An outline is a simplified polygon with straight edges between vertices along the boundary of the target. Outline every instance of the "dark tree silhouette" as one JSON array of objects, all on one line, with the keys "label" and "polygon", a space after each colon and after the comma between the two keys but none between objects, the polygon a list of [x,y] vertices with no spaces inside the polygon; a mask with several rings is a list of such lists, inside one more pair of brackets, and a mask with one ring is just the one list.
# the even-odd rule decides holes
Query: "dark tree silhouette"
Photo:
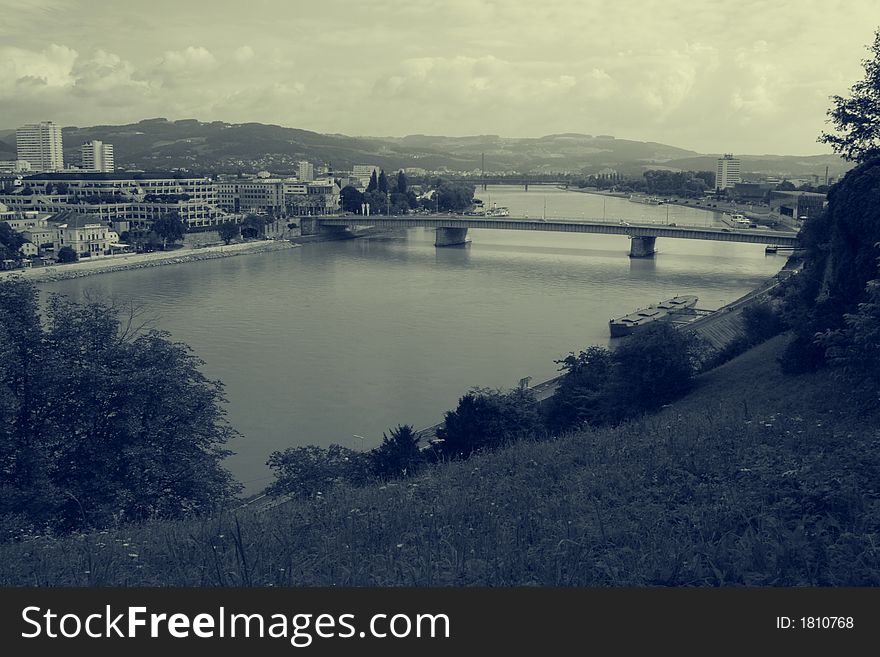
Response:
[{"label": "dark tree silhouette", "polygon": [[880,28],[875,33],[873,44],[867,47],[873,56],[862,61],[865,72],[864,78],[852,86],[848,99],[838,95],[831,96],[833,107],[828,110],[829,122],[834,126],[834,132],[823,132],[817,141],[828,144],[843,158],[850,161],[863,162],[880,155]]}]

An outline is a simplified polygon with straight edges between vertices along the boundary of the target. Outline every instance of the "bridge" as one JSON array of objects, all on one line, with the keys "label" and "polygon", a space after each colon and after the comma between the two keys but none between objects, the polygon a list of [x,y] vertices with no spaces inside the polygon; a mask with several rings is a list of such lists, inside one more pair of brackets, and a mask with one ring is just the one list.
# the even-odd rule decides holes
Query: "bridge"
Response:
[{"label": "bridge", "polygon": [[482,177],[468,176],[458,177],[452,176],[449,181],[472,184],[486,190],[488,185],[500,185],[523,186],[524,190],[528,191],[530,185],[537,186],[544,185],[561,186],[566,188],[573,183],[573,179],[561,177],[521,176],[494,177],[488,176]]},{"label": "bridge", "polygon": [[798,247],[797,232],[753,229],[734,229],[726,227],[702,227],[691,225],[673,225],[649,223],[630,223],[620,220],[555,218],[551,219],[532,219],[525,217],[487,217],[450,214],[433,215],[380,215],[364,216],[360,215],[301,217],[302,235],[316,234],[322,231],[343,229],[358,226],[372,226],[380,228],[407,228],[420,227],[436,229],[435,247],[460,245],[469,241],[467,234],[469,229],[515,230],[619,235],[629,237],[631,241],[629,256],[634,257],[647,257],[655,253],[655,244],[658,237],[762,244],[790,247]]}]

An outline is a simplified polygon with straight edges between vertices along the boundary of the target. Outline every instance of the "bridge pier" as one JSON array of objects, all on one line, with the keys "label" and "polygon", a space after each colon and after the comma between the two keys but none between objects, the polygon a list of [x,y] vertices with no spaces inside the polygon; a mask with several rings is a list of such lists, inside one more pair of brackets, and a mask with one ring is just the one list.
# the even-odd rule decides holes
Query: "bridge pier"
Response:
[{"label": "bridge pier", "polygon": [[344,226],[336,226],[323,224],[319,218],[311,217],[300,217],[300,233],[302,236],[323,235],[335,235],[338,237],[351,233],[350,227]]},{"label": "bridge pier", "polygon": [[632,258],[640,258],[652,256],[655,252],[655,248],[656,236],[649,236],[641,237],[631,236],[631,245],[629,255]]},{"label": "bridge pier", "polygon": [[450,228],[438,227],[435,231],[435,247],[444,247],[464,244],[470,241],[467,237],[468,228]]}]

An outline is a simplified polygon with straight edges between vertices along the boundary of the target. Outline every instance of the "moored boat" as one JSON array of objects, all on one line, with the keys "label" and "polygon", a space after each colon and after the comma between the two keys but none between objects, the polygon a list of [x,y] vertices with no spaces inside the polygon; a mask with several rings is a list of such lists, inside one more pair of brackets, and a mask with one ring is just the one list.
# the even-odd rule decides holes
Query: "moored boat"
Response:
[{"label": "moored boat", "polygon": [[697,297],[692,295],[682,295],[673,297],[626,315],[609,321],[610,334],[612,338],[628,335],[639,329],[652,324],[657,321],[670,320],[678,314],[685,313],[692,310],[696,305]]}]

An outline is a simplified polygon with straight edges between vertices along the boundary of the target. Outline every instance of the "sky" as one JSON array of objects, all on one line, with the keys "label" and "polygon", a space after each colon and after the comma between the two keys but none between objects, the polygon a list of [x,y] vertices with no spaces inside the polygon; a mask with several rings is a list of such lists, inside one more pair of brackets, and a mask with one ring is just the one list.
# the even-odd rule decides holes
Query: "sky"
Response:
[{"label": "sky", "polygon": [[740,0],[730,3],[683,0],[530,0],[364,0],[355,3],[338,0],[113,0],[0,0],[0,129],[43,120],[78,126],[131,123],[148,117],[271,123],[325,133],[372,136],[497,134],[506,137],[532,137],[560,133],[609,134],[622,138],[660,142],[705,153],[810,155],[831,152],[815,139],[825,128],[831,94],[845,95],[864,72],[861,63],[880,23],[877,0]]}]

